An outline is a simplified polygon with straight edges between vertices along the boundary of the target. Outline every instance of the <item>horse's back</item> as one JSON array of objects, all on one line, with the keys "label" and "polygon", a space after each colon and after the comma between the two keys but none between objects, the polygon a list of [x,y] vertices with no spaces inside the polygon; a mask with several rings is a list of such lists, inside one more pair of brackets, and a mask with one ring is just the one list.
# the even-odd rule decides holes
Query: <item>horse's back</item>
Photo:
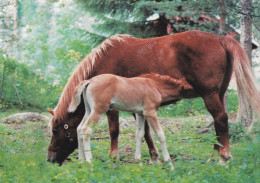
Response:
[{"label": "horse's back", "polygon": [[214,34],[197,31],[187,31],[187,32],[155,38],[144,39],[140,39],[132,37],[127,37],[124,41],[118,42],[108,51],[102,62],[95,67],[99,68],[96,74],[109,73],[126,77],[134,77],[146,73],[157,73],[163,75],[167,75],[179,79],[184,77],[197,91],[215,90],[220,88],[228,65],[226,52],[220,43],[219,38],[221,37]]}]

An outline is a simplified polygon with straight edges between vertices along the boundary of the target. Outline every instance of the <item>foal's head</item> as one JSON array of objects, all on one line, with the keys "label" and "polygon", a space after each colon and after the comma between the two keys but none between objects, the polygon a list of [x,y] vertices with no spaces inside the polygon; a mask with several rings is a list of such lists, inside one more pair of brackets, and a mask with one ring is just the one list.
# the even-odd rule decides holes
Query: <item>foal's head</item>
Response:
[{"label": "foal's head", "polygon": [[59,119],[55,116],[55,112],[51,111],[49,111],[53,116],[51,120],[52,139],[48,149],[47,161],[53,162],[54,163],[58,163],[61,165],[68,156],[78,147],[77,134],[77,128],[82,119],[84,115],[85,110],[84,106],[80,105],[77,110],[73,113],[69,113],[61,119]]}]

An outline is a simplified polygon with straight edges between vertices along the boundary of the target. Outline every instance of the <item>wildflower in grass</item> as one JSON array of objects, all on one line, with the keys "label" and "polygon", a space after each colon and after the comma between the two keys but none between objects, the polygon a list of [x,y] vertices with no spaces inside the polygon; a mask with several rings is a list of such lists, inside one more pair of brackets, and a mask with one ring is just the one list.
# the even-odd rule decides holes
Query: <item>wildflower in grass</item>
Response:
[{"label": "wildflower in grass", "polygon": [[36,165],[33,161],[32,165],[35,166]]},{"label": "wildflower in grass", "polygon": [[70,171],[68,170],[65,171],[67,172],[65,173],[70,174]]}]

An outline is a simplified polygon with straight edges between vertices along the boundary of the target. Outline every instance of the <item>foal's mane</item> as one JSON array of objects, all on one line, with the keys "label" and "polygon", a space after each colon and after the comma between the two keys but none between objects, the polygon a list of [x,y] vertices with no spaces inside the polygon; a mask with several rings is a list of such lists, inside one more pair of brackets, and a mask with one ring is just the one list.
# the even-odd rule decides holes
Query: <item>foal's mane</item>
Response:
[{"label": "foal's mane", "polygon": [[88,79],[92,76],[94,65],[106,55],[108,48],[113,47],[115,43],[117,43],[121,41],[125,41],[127,37],[128,38],[132,36],[128,35],[116,35],[107,39],[101,43],[98,47],[94,49],[80,62],[71,75],[61,95],[58,103],[54,110],[54,114],[55,118],[59,119],[63,119],[67,116],[68,112],[68,108],[70,103],[73,96],[73,92],[76,86],[82,81]]},{"label": "foal's mane", "polygon": [[171,77],[167,75],[162,75],[154,73],[150,73],[148,74],[143,74],[138,77],[141,77],[148,78],[161,82],[166,83],[171,85],[175,85],[178,86],[183,83],[183,79],[176,79]]}]

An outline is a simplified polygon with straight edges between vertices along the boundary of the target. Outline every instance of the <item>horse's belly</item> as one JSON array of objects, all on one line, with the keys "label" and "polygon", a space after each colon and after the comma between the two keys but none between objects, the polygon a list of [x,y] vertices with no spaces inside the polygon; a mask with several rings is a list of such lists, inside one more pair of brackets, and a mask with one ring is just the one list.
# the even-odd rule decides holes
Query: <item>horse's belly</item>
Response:
[{"label": "horse's belly", "polygon": [[112,109],[120,111],[125,111],[134,113],[143,114],[143,106],[141,104],[133,102],[124,102],[116,100],[112,100],[111,102],[110,109]]}]

